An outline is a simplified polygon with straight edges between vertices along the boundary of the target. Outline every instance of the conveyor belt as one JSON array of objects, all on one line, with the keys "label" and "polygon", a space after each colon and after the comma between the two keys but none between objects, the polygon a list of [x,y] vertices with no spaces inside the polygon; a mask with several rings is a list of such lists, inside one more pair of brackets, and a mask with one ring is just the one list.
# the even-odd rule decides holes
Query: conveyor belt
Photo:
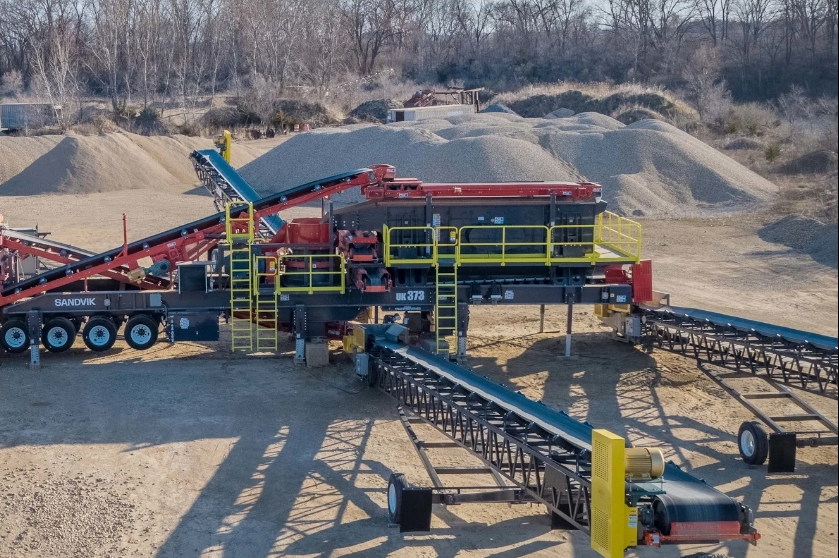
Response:
[{"label": "conveyor belt", "polygon": [[17,230],[3,227],[2,234],[5,237],[10,238],[27,245],[39,248],[46,252],[52,252],[61,258],[82,259],[94,255],[94,253],[71,245],[58,242],[36,235],[26,233]]},{"label": "conveyor belt", "polygon": [[794,383],[804,389],[811,389],[814,384],[820,393],[836,396],[837,372],[839,361],[836,338],[692,308],[669,307],[661,309],[644,309],[645,336],[659,347],[707,361],[721,366],[732,367],[739,371],[748,371],[754,374],[765,373],[773,379],[787,383]]},{"label": "conveyor belt", "polygon": [[704,320],[720,326],[729,326],[745,332],[754,332],[767,337],[776,337],[792,343],[804,345],[808,344],[827,351],[835,351],[839,345],[839,339],[832,337],[771,324],[717,313],[699,309],[682,307],[674,307],[670,306],[666,311],[691,318],[695,320]]},{"label": "conveyor belt", "polygon": [[[457,365],[420,349],[403,345],[377,336],[367,351],[372,361],[371,371],[378,387],[472,453],[490,467],[517,485],[567,523],[590,534],[592,471],[591,453],[593,427],[525,397]],[[648,483],[627,483],[627,494],[631,494],[633,503],[656,511],[655,526],[661,533],[646,544],[658,544],[672,535],[680,540],[723,540],[737,538],[756,539],[755,531],[742,521],[748,510],[732,499],[668,462],[663,479]]]},{"label": "conveyor belt", "polygon": [[[0,305],[56,288],[81,278],[77,274],[84,272],[85,276],[113,270],[123,262],[145,256],[166,255],[171,247],[187,242],[202,243],[204,251],[221,240],[224,229],[225,212],[221,212],[198,220],[130,243],[51,270],[4,288],[0,300]],[[356,186],[369,184],[380,178],[374,170],[360,169],[308,183],[261,199],[253,203],[253,215],[260,218],[297,205]],[[231,214],[239,214],[248,210],[245,204],[231,208]],[[179,261],[187,260],[179,254]]]},{"label": "conveyor belt", "polygon": [[[258,194],[215,149],[194,151],[190,156],[194,163],[198,175],[204,187],[213,197],[217,210],[222,211],[227,204],[233,202],[256,202],[261,198]],[[277,234],[285,221],[278,215],[267,215],[261,218],[261,223],[271,235]]]}]

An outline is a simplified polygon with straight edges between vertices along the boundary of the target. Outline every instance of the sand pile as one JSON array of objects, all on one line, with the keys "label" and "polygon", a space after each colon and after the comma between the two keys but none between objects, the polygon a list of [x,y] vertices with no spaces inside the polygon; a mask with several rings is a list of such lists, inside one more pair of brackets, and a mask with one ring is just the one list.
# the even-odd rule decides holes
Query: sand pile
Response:
[{"label": "sand pile", "polygon": [[837,267],[837,245],[839,241],[839,230],[836,224],[825,224],[807,217],[796,215],[789,215],[779,221],[765,226],[758,233],[763,240],[787,246],[797,251],[810,255],[813,259],[822,264]]},{"label": "sand pile", "polygon": [[[45,136],[32,138],[0,137],[0,196],[70,193],[74,194],[141,189],[181,192],[191,189],[197,180],[188,155],[192,150],[212,148],[211,139],[180,136],[161,136],[149,137],[125,133],[112,133],[98,136]],[[238,143],[233,151],[233,165],[242,165],[276,145],[277,141],[270,143],[254,142]]]},{"label": "sand pile", "polygon": [[[242,168],[240,173],[261,193],[280,191],[309,181],[380,162],[396,165],[398,176],[413,176],[428,182],[491,182],[540,180],[563,181],[588,180],[601,183],[611,208],[625,214],[661,217],[698,216],[752,210],[769,200],[777,188],[771,183],[697,139],[664,122],[646,119],[627,126],[600,113],[581,113],[566,118],[528,119],[505,113],[490,113],[381,126],[359,125],[298,135]],[[348,196],[335,202],[355,201],[358,196]]]},{"label": "sand pile", "polygon": [[[357,125],[341,129],[321,130],[299,135],[240,169],[242,176],[258,191],[264,193],[279,191],[317,179],[378,163],[388,163],[396,166],[400,177],[419,177],[425,182],[490,182],[542,180],[549,176],[553,180],[576,180],[575,174],[567,165],[551,156],[546,150],[532,142],[482,131],[477,137],[460,137],[449,140],[420,127],[363,126]],[[359,199],[357,193],[352,192],[335,198],[336,204],[349,203]]]},{"label": "sand pile", "polygon": [[0,184],[19,173],[43,155],[55,147],[62,140],[61,136],[20,137],[13,137],[0,135]]}]

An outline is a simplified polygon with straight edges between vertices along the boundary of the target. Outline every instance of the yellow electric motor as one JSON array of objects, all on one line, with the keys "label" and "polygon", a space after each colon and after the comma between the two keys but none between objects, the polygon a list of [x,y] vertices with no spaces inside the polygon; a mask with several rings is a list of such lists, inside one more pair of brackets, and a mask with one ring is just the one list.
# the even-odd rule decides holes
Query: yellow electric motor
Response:
[{"label": "yellow electric motor", "polygon": [[639,480],[655,479],[661,477],[664,471],[665,464],[663,454],[659,448],[627,448],[625,451],[625,474],[627,479]]}]

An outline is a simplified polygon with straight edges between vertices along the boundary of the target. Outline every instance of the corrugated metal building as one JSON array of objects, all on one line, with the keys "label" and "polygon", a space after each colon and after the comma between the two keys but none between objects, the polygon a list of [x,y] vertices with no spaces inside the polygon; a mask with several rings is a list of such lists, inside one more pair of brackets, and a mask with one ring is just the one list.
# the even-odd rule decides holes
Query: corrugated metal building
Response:
[{"label": "corrugated metal building", "polygon": [[434,118],[444,118],[454,116],[461,116],[475,113],[475,106],[467,104],[459,104],[455,105],[442,105],[396,109],[390,109],[388,112],[387,122],[415,121]]},{"label": "corrugated metal building", "polygon": [[0,105],[0,130],[6,130],[10,131],[28,129],[35,129],[55,125],[57,121],[57,112],[62,108],[46,103],[5,103]]}]

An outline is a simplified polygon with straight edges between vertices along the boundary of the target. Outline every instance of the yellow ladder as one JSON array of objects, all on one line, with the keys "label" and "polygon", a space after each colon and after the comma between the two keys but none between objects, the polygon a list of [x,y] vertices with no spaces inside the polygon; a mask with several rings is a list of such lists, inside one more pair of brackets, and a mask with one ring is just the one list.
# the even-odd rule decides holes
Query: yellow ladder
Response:
[{"label": "yellow ladder", "polygon": [[256,351],[272,351],[276,352],[278,347],[278,338],[277,299],[276,295],[273,293],[269,295],[256,295],[256,313],[257,317],[256,340]]},{"label": "yellow ladder", "polygon": [[[253,277],[253,293],[255,301],[256,320],[256,351],[276,351],[278,346],[278,338],[277,293],[279,282],[279,263],[276,256],[254,256],[254,260],[256,267]],[[260,292],[260,285],[265,286],[272,285],[271,293],[265,294]],[[267,280],[273,279],[273,283]]]},{"label": "yellow ladder", "polygon": [[457,310],[458,306],[457,295],[457,233],[447,228],[440,228],[435,231],[435,257],[436,279],[435,306],[434,310],[436,347],[437,354],[449,354],[449,348],[453,345],[445,346],[446,338],[454,338],[454,343],[456,347],[458,322]]},{"label": "yellow ladder", "polygon": [[229,271],[230,283],[230,305],[231,345],[232,351],[252,351],[254,343],[253,328],[253,295],[252,278],[253,264],[251,247],[254,239],[253,208],[252,203],[247,203],[246,216],[240,216],[239,214],[231,215],[232,206],[241,206],[241,202],[234,202],[226,205],[226,237],[230,247],[230,267]]}]

